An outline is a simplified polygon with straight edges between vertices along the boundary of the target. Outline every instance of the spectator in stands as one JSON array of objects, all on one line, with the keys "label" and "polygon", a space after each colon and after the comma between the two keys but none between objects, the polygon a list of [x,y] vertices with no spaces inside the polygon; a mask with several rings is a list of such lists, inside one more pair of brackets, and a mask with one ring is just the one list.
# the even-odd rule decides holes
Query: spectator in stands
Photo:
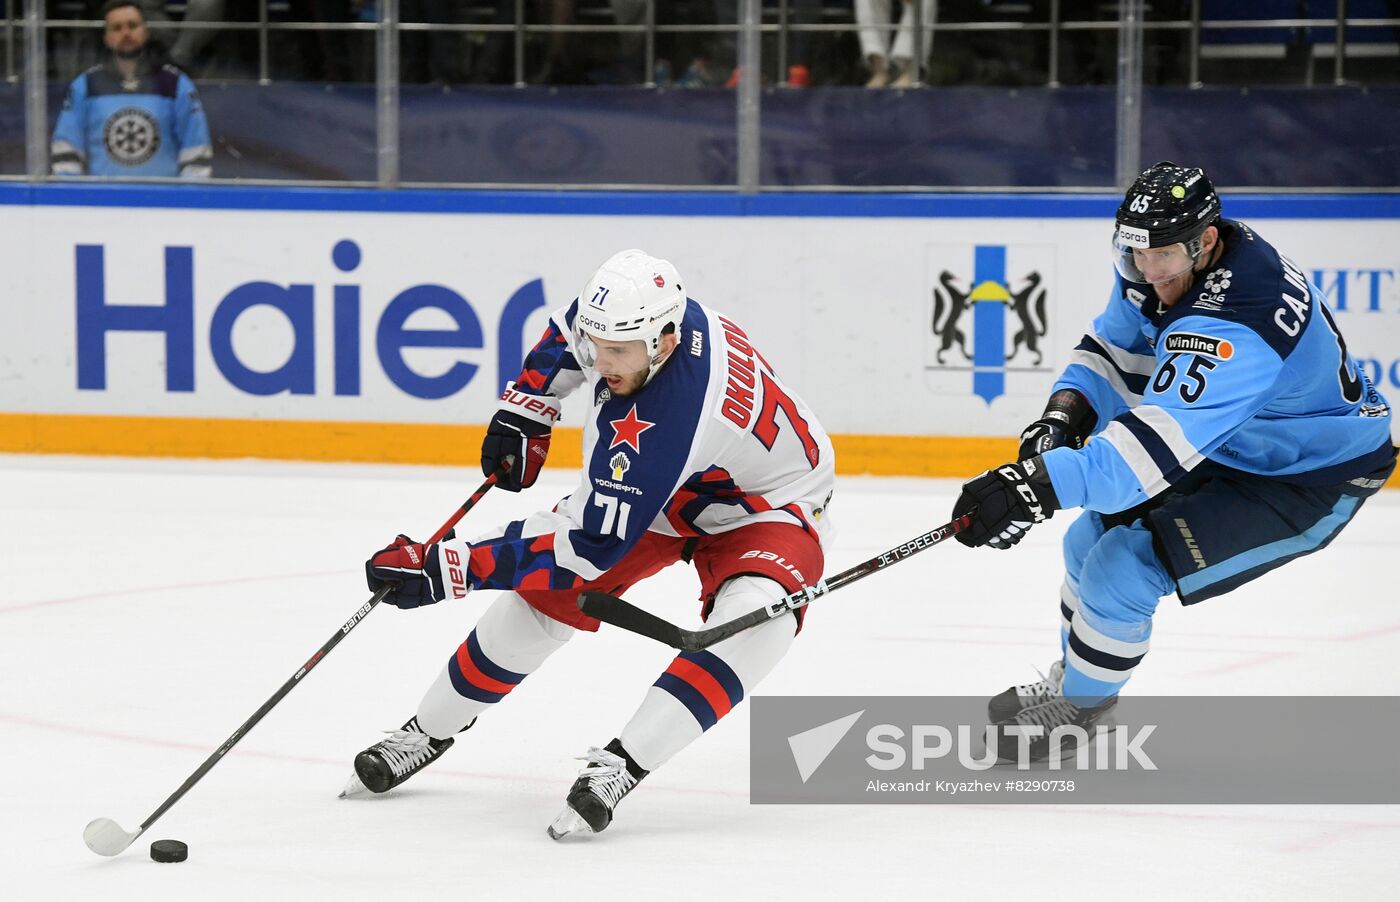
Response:
[{"label": "spectator in stands", "polygon": [[[481,49],[473,60],[470,81],[488,83],[514,82],[514,76],[509,74],[508,62],[513,55],[513,34],[503,31],[486,32]],[[512,25],[515,20],[515,5],[513,0],[496,0],[490,25]]]},{"label": "spectator in stands", "polygon": [[[400,35],[401,78],[406,83],[425,83],[450,84],[462,81],[466,51],[462,32],[436,28],[429,31],[403,31]],[[460,0],[400,0],[400,21],[404,23],[428,23],[436,25],[458,24],[464,17],[465,11]]]},{"label": "spectator in stands", "polygon": [[[892,21],[891,0],[855,0],[855,14],[858,25],[861,48],[871,75],[866,86],[872,88],[894,87],[898,88],[909,87],[918,82],[920,65],[927,62],[932,46],[932,35],[926,32],[922,36],[923,59],[917,65],[913,58],[915,12],[911,0],[899,0],[902,11],[898,23]],[[921,0],[921,23],[924,28],[932,27],[937,17],[937,0]],[[892,29],[891,24],[898,24],[898,30]]]},{"label": "spectator in stands", "polygon": [[[548,33],[545,59],[529,80],[533,83],[575,84],[585,81],[581,69],[577,48],[570,46],[569,33],[555,30]],[[556,26],[573,25],[576,20],[576,0],[539,0],[540,14],[547,13],[549,24]]]},{"label": "spectator in stands", "polygon": [[[736,28],[740,23],[740,6],[738,0],[712,0],[714,15],[713,24],[728,26],[729,30],[718,32],[707,42],[708,48],[693,59],[676,84],[683,87],[701,87],[721,84],[728,88],[736,88],[738,81],[738,32]],[[790,49],[787,72],[779,75],[788,86],[805,87],[811,85],[811,36],[809,32],[795,31],[789,33]],[[821,0],[788,0],[789,23],[803,25],[820,23],[822,14]],[[639,0],[614,0],[614,8],[621,4]]]},{"label": "spectator in stands", "polygon": [[[810,32],[794,31],[789,33],[790,49],[787,72],[782,74],[785,84],[796,87],[806,87],[811,85],[811,73]],[[819,23],[821,19],[821,0],[788,0],[789,24],[807,25]],[[737,24],[740,20],[739,0],[715,0],[716,19],[722,24]],[[725,60],[735,58],[737,32],[730,32],[725,35]],[[726,87],[734,87],[737,83],[738,69],[734,68]]]},{"label": "spectator in stands", "polygon": [[52,170],[55,175],[140,176],[206,178],[211,175],[212,149],[207,121],[193,82],[152,42],[137,0],[107,0],[103,7],[104,26],[103,41],[110,54],[106,61],[83,72],[70,85],[52,138]]},{"label": "spectator in stands", "polygon": [[[159,24],[171,21],[165,7],[164,0],[140,0],[139,5],[144,21],[155,26],[155,31],[170,45],[169,56],[171,61],[184,70],[191,72],[201,52],[218,34],[218,27],[184,28],[178,30],[161,28]],[[183,20],[186,24],[204,23],[222,24],[226,0],[187,0]],[[173,38],[164,36],[166,32],[174,32]]]},{"label": "spectator in stands", "polygon": [[[579,42],[570,43],[568,32],[551,30],[545,37],[544,58],[527,70],[526,81],[530,83],[572,84],[584,82],[584,64],[578,53]],[[513,57],[514,36],[511,32],[498,31],[489,33],[474,67],[474,81],[498,82],[515,80],[507,61]],[[557,26],[573,25],[576,17],[576,0],[534,0],[526,6],[534,13],[530,20]],[[503,25],[514,24],[516,16],[516,0],[496,0],[492,24]]]},{"label": "spectator in stands", "polygon": [[[618,65],[624,71],[635,71],[645,76],[640,80],[644,81],[653,73],[642,73],[641,61],[644,55],[643,51],[645,36],[639,32],[619,33]],[[610,0],[611,10],[618,25],[633,26],[644,24],[646,20],[647,0]],[[659,83],[670,79],[657,78]]]},{"label": "spectator in stands", "polygon": [[[352,34],[344,30],[319,30],[315,33],[320,54],[321,76],[325,81],[342,83],[364,80],[366,75],[373,72],[368,60],[362,59],[353,51]],[[338,24],[360,21],[362,13],[368,13],[362,0],[303,0],[313,22]]]},{"label": "spectator in stands", "polygon": [[[809,87],[812,83],[812,45],[813,33],[799,30],[789,32],[789,48],[788,61],[785,83],[791,87]],[[789,25],[804,25],[819,24],[822,19],[822,0],[791,0],[788,4],[789,18]]]}]

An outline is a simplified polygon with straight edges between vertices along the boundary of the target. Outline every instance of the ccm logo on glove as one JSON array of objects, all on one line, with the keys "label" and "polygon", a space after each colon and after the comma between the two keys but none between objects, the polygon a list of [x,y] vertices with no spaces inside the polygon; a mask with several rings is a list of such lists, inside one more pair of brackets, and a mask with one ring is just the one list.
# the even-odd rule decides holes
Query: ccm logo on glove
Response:
[{"label": "ccm logo on glove", "polygon": [[[1011,483],[1025,505],[1025,511],[1031,515],[1033,523],[1043,522],[1047,517],[1036,493],[1024,479],[1019,469],[1012,464],[998,468],[998,472]],[[1036,465],[1029,460],[1022,464],[1028,476],[1033,474],[1036,470]]]},{"label": "ccm logo on glove", "polygon": [[1034,457],[1017,463],[1005,464],[981,474],[964,485],[954,508],[954,518],[969,514],[971,518],[967,526],[954,536],[960,543],[972,547],[985,546],[1005,550],[1020,542],[1032,525],[1049,519],[1060,506],[1041,458]]}]

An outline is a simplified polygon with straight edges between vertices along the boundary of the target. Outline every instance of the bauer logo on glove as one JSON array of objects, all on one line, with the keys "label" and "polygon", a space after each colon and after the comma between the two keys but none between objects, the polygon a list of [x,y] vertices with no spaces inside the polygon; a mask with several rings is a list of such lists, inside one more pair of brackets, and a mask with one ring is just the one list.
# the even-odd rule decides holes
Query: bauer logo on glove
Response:
[{"label": "bauer logo on glove", "polygon": [[502,393],[500,406],[488,426],[482,447],[481,463],[483,474],[490,475],[505,457],[514,457],[521,465],[511,468],[498,478],[497,485],[503,490],[517,492],[534,484],[547,457],[553,426],[559,418],[561,410],[558,400],[549,396],[533,395],[518,391],[511,382]]},{"label": "bauer logo on glove", "polygon": [[428,545],[417,543],[402,533],[392,543],[374,554],[366,563],[367,584],[376,593],[387,584],[394,587],[385,600],[396,607],[407,609],[437,603],[450,595],[454,598],[463,598],[471,590],[468,569],[470,546],[450,531],[441,543]]},{"label": "bauer logo on glove", "polygon": [[448,581],[451,587],[453,598],[463,598],[471,588],[466,579],[465,569],[462,565],[462,557],[455,548],[444,546],[443,551],[447,566]]}]

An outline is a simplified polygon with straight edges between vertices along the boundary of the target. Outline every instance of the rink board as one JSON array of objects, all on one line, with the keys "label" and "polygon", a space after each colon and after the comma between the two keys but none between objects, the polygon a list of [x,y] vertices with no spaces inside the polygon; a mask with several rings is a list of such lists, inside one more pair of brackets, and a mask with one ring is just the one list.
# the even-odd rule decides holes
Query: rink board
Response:
[{"label": "rink board", "polygon": [[[5,327],[0,332],[0,451],[441,463],[470,463],[502,382],[513,377],[552,310],[569,302],[598,263],[620,248],[638,246],[676,262],[691,296],[734,316],[835,435],[842,472],[960,476],[1005,457],[1018,430],[1037,415],[1048,390],[1112,286],[1107,244],[1116,199],[1107,195],[763,195],[453,192],[0,184]],[[1351,350],[1392,400],[1400,394],[1400,195],[1301,195],[1225,198],[1226,209],[1292,256],[1328,295]],[[550,464],[576,466],[581,408],[570,405]]]}]

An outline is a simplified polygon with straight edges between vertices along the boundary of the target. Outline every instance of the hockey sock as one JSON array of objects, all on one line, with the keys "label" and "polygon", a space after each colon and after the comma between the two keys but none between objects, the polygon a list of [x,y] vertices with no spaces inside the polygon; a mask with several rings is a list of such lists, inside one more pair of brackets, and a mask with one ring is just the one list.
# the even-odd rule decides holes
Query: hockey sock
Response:
[{"label": "hockey sock", "polygon": [[1150,533],[1140,524],[1107,531],[1087,560],[1080,578],[1080,603],[1073,615],[1065,655],[1064,696],[1078,706],[1093,705],[1119,692],[1147,652],[1155,611],[1160,597],[1172,591],[1174,583],[1153,549]]},{"label": "hockey sock", "polygon": [[574,629],[534,610],[515,592],[504,592],[487,610],[430,687],[418,706],[417,719],[424,732],[437,739],[452,736],[478,716],[506,697],[527,675],[535,670],[574,633]]},{"label": "hockey sock", "polygon": [[[755,685],[769,673],[791,646],[797,628],[794,616],[789,613],[700,652],[682,652],[647,691],[642,704],[620,734],[621,741],[638,765],[648,771],[654,771],[731,711]],[[741,576],[724,583],[710,618],[718,623],[763,606],[787,595],[777,582],[760,577]]]},{"label": "hockey sock", "polygon": [[1072,620],[1079,606],[1079,600],[1077,586],[1072,583],[1072,578],[1067,572],[1060,591],[1060,602],[1061,624],[1060,634],[1062,655],[1063,658],[1068,646]]}]

